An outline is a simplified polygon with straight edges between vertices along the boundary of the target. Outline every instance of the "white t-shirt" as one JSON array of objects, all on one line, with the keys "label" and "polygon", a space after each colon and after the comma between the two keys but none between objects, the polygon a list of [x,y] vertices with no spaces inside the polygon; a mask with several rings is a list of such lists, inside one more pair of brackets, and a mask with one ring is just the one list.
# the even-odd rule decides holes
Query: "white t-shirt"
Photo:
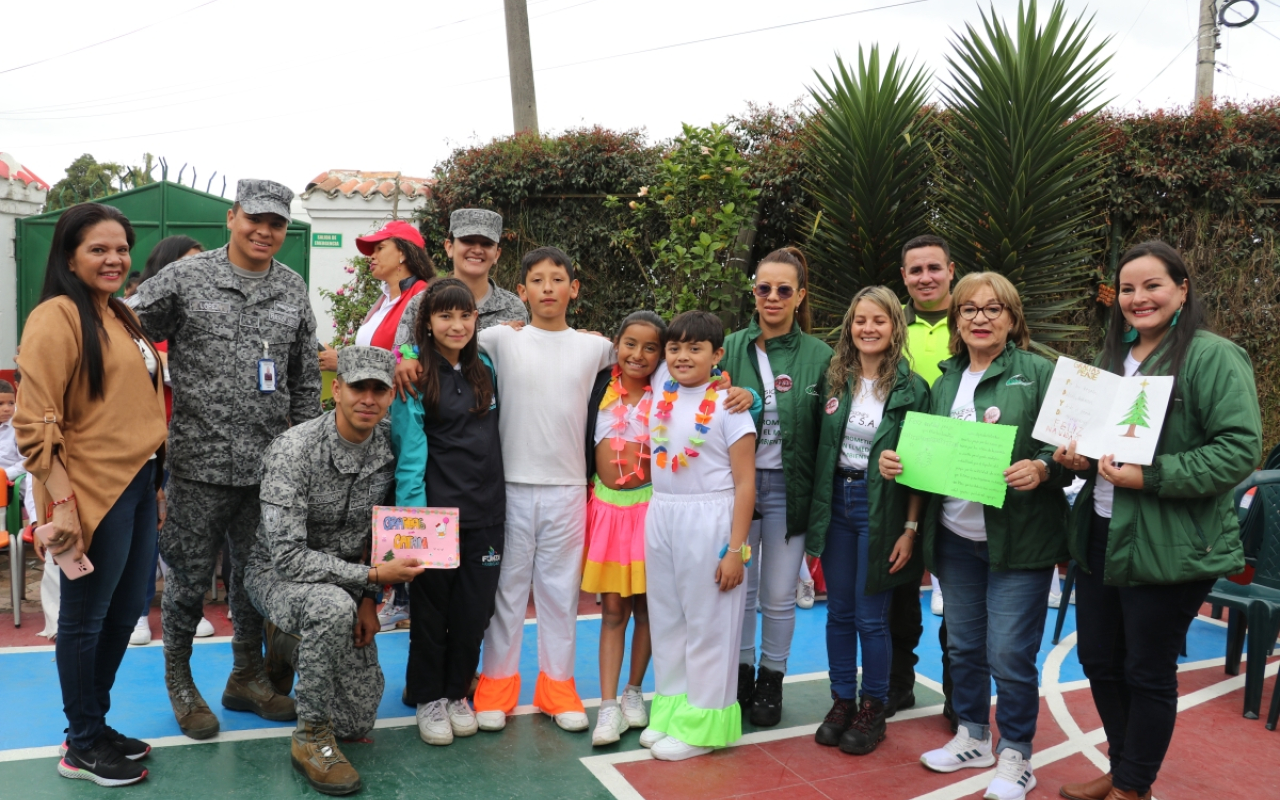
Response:
[{"label": "white t-shirt", "polygon": [[[945,527],[960,536],[973,541],[987,541],[983,504],[951,497],[944,497],[942,507],[942,520]],[[986,370],[975,373],[967,370],[962,374],[960,384],[950,414],[950,418],[971,421],[977,421],[974,401],[974,393]]]},{"label": "white t-shirt", "polygon": [[[662,470],[651,457],[652,486],[655,494],[700,494],[734,489],[734,484],[728,448],[744,436],[755,436],[755,425],[749,413],[731,414],[723,408],[727,392],[719,392],[714,413],[707,433],[697,435],[706,441],[701,445],[692,445],[689,440],[695,433],[695,416],[710,384],[695,387],[680,386],[669,419],[659,419],[655,410],[650,415],[651,448],[655,450],[661,445],[667,448],[669,455],[684,453],[687,446],[698,451],[697,458],[687,458],[688,464],[673,472],[669,464]],[[652,377],[656,397],[661,399],[661,388],[671,376],[663,362]],[[669,440],[664,443],[653,441],[653,429],[664,424],[667,431],[656,434]]]},{"label": "white t-shirt", "polygon": [[[1114,485],[1099,473],[1095,484],[1093,498],[1095,514],[1108,519],[1112,518],[1114,494]],[[1134,360],[1130,352],[1126,357],[1124,363],[1124,375],[1129,377],[1139,373],[1141,362]]]},{"label": "white t-shirt", "polygon": [[838,461],[841,468],[866,471],[872,446],[878,426],[883,419],[884,401],[876,398],[874,390],[875,384],[874,379],[862,378],[857,396],[853,398]]},{"label": "white t-shirt", "polygon": [[757,469],[766,469],[779,470],[783,468],[780,420],[774,376],[765,350],[757,344],[755,348],[764,390],[761,432],[755,459]]},{"label": "white t-shirt", "polygon": [[572,330],[548,331],[528,325],[519,331],[505,325],[496,325],[477,333],[479,348],[491,358],[497,375],[501,409],[499,424],[506,482],[539,485],[585,485],[582,444],[591,390],[597,373],[616,361],[612,344],[608,339]]},{"label": "white t-shirt", "polygon": [[372,339],[378,328],[390,313],[404,297],[404,293],[393,299],[389,295],[389,291],[384,281],[383,288],[383,293],[376,306],[369,314],[357,331],[355,344],[359,346],[371,346]]}]

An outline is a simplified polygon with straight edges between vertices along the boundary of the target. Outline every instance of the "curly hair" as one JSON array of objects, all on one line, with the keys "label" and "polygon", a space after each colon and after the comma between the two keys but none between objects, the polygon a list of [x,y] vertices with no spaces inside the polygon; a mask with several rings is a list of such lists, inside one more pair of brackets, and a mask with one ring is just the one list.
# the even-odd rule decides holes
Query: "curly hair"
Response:
[{"label": "curly hair", "polygon": [[892,324],[890,343],[881,360],[874,385],[874,396],[881,402],[886,400],[894,384],[899,363],[908,352],[907,327],[905,315],[896,295],[885,286],[864,287],[854,296],[843,319],[840,335],[827,371],[826,380],[831,397],[838,398],[852,376],[862,376],[861,354],[854,343],[853,324],[858,305],[864,300],[871,302],[885,312]]}]

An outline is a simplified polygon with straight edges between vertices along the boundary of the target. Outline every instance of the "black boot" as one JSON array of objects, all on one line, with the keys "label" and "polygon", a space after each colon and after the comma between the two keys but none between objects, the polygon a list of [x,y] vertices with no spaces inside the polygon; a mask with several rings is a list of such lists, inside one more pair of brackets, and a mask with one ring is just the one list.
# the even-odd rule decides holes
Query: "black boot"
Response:
[{"label": "black boot", "polygon": [[948,722],[952,734],[958,733],[959,722],[958,715],[955,713],[950,699],[947,699],[944,703],[942,714]]},{"label": "black boot", "polygon": [[911,708],[916,704],[916,699],[914,693],[911,689],[901,690],[894,691],[892,688],[889,693],[888,700],[886,704],[886,717],[890,718],[894,716],[898,710],[903,710]]},{"label": "black boot", "polygon": [[780,722],[782,705],[784,673],[760,665],[751,702],[750,723],[760,727],[774,727]]},{"label": "black boot", "polygon": [[839,747],[842,752],[855,755],[863,755],[871,753],[884,740],[886,733],[886,722],[885,705],[878,699],[864,695],[858,715],[852,721],[849,728],[840,739]]},{"label": "black boot", "polygon": [[737,692],[737,699],[741,709],[746,710],[750,709],[752,696],[754,695],[756,680],[754,665],[740,663],[739,668]]},{"label": "black boot", "polygon": [[815,735],[815,742],[821,745],[833,747],[838,745],[843,735],[849,728],[857,711],[856,700],[847,700],[837,697]]}]

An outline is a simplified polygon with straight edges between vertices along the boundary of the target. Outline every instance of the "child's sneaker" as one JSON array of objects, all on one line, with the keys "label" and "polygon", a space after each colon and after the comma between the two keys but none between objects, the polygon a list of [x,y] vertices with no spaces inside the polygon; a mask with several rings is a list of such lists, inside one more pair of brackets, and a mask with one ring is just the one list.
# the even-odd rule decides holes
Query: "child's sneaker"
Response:
[{"label": "child's sneaker", "polygon": [[815,589],[813,580],[798,580],[797,587],[797,596],[796,603],[799,608],[808,610],[813,607],[815,600]]},{"label": "child's sneaker", "polygon": [[570,711],[552,715],[557,725],[562,729],[569,732],[580,732],[588,730],[590,726],[589,720],[585,712]]},{"label": "child's sneaker", "polygon": [[380,631],[385,632],[395,629],[398,623],[409,618],[409,609],[405,606],[396,605],[389,602],[384,604],[382,608],[377,614],[380,625]]},{"label": "child's sneaker", "polygon": [[1023,757],[1021,753],[1011,748],[1007,748],[1001,752],[995,778],[990,783],[983,800],[1023,800],[1026,796],[1037,784],[1030,762]]},{"label": "child's sneaker", "polygon": [[920,759],[922,764],[935,772],[948,773],[964,768],[986,768],[995,764],[996,760],[992,753],[990,737],[981,740],[970,737],[967,730],[960,730],[950,742],[942,748],[925,752]]},{"label": "child's sneaker", "polygon": [[139,782],[147,777],[148,770],[135,762],[125,758],[108,740],[106,736],[101,736],[93,746],[83,751],[69,747],[57,766],[58,773],[67,778],[88,780],[100,786],[109,787],[125,786]]},{"label": "child's sneaker", "polygon": [[454,735],[458,737],[468,737],[476,734],[479,729],[476,717],[466,698],[448,701],[446,708],[450,724]]},{"label": "child's sneaker", "polygon": [[629,727],[638,729],[647,727],[649,718],[641,689],[637,687],[628,686],[624,690],[620,703],[623,715]]},{"label": "child's sneaker", "polygon": [[650,748],[655,759],[666,761],[680,761],[711,753],[713,748],[690,745],[671,736],[667,736]]},{"label": "child's sneaker", "polygon": [[651,748],[658,743],[667,737],[667,733],[657,731],[651,728],[646,728],[642,733],[639,739],[639,744],[645,748]]},{"label": "child's sneaker", "polygon": [[442,699],[418,705],[415,716],[421,739],[427,744],[443,746],[451,744],[455,738],[446,708],[447,700]]},{"label": "child's sneaker", "polygon": [[[206,618],[202,617],[195,630],[194,636],[198,638],[204,638],[213,636],[215,629],[211,622]],[[228,621],[232,616],[228,611]]]},{"label": "child's sneaker", "polygon": [[505,712],[498,710],[493,711],[482,711],[476,712],[476,716],[479,729],[482,731],[494,732],[503,730],[505,728],[506,716]]},{"label": "child's sneaker", "polygon": [[152,634],[149,625],[149,620],[147,616],[141,616],[129,638],[129,644],[139,646],[149,644],[152,640]]},{"label": "child's sneaker", "polygon": [[629,728],[629,723],[619,706],[614,704],[607,706],[601,706],[598,713],[597,723],[592,735],[592,745],[597,747],[616,743]]}]

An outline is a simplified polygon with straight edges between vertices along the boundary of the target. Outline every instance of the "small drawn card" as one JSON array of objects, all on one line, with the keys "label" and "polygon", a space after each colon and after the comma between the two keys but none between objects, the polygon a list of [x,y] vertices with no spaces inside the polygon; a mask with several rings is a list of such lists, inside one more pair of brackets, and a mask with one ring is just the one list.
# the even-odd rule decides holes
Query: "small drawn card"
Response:
[{"label": "small drawn card", "polygon": [[457,508],[421,508],[374,506],[373,511],[373,563],[400,558],[417,558],[428,568],[446,569],[458,567],[460,562],[458,533],[459,514]]},{"label": "small drawn card", "polygon": [[1050,444],[1064,446],[1075,440],[1079,454],[1095,459],[1111,454],[1117,462],[1151,465],[1174,384],[1174,377],[1154,377],[1138,375],[1123,377],[1062,356],[1058,361],[1032,434],[1033,438]]}]

